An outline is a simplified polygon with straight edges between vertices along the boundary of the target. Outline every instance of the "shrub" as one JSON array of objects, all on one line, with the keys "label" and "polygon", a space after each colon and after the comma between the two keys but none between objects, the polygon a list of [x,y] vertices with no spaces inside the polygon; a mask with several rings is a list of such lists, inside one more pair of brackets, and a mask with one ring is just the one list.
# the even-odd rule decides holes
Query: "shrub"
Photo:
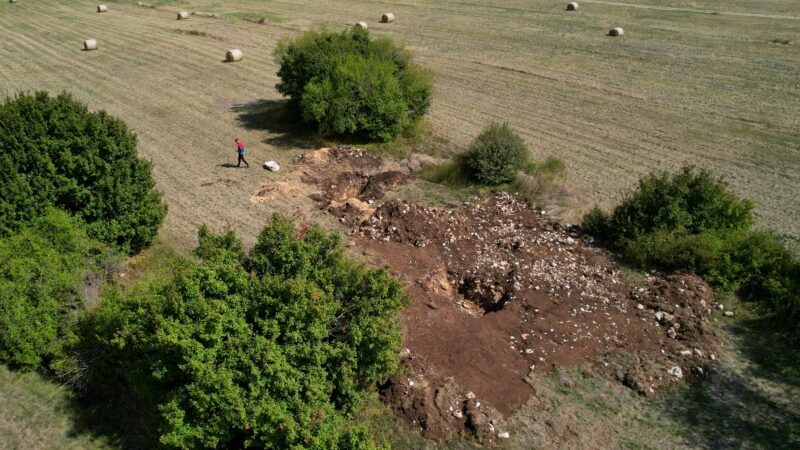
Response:
[{"label": "shrub", "polygon": [[305,121],[317,123],[321,133],[327,135],[340,134],[362,135],[371,140],[389,141],[401,133],[409,123],[408,110],[394,66],[388,62],[372,58],[348,55],[342,58],[327,78],[316,78],[307,84],[301,99],[301,108]]},{"label": "shrub", "polygon": [[512,181],[518,172],[528,164],[530,156],[527,148],[522,139],[506,124],[492,123],[478,135],[468,148],[463,158],[469,174],[478,182],[489,185],[497,185]]},{"label": "shrub", "polygon": [[622,253],[627,260],[641,267],[657,267],[669,270],[692,270],[712,285],[723,290],[736,292],[745,300],[755,302],[799,331],[797,324],[800,314],[800,265],[787,249],[770,233],[752,230],[753,221],[752,204],[735,196],[721,180],[712,178],[708,171],[686,167],[674,174],[664,173],[648,175],[640,180],[638,189],[625,197],[612,213],[608,214],[596,208],[584,217],[582,225],[584,232],[597,236]]},{"label": "shrub", "polygon": [[280,67],[277,75],[281,80],[276,86],[277,90],[290,98],[290,103],[305,122],[316,124],[322,134],[341,134],[362,136],[372,139],[387,141],[395,138],[414,121],[422,117],[429,108],[432,91],[432,73],[413,63],[410,52],[386,38],[371,40],[368,31],[356,28],[338,33],[322,30],[309,32],[294,40],[282,40],[275,49],[275,58]]},{"label": "shrub", "polygon": [[17,234],[0,240],[0,361],[14,368],[37,369],[51,361],[62,357],[61,341],[71,333],[70,326],[76,319],[77,313],[83,309],[79,288],[90,266],[87,261],[103,253],[101,244],[89,238],[81,222],[62,212],[51,209]]},{"label": "shrub", "polygon": [[665,230],[695,234],[710,230],[714,231],[748,229],[753,223],[752,204],[748,201],[739,199],[732,193],[728,191],[726,183],[719,179],[714,179],[708,171],[686,166],[676,173],[663,172],[658,174],[650,174],[640,179],[638,189],[625,197],[609,218],[608,229],[613,231],[611,238],[615,244],[622,244],[621,240],[629,239],[638,235],[651,233],[657,230]]},{"label": "shrub", "polygon": [[50,205],[78,216],[86,223],[89,234],[126,252],[136,252],[147,246],[154,238],[166,211],[154,186],[150,164],[136,157],[136,139],[123,122],[108,115],[104,111],[93,112],[66,93],[52,98],[45,91],[32,94],[21,94],[0,104],[0,236],[7,236],[44,213]]},{"label": "shrub", "polygon": [[338,449],[375,449],[362,429],[347,427],[347,417],[362,406],[367,390],[396,370],[401,336],[396,314],[407,300],[400,285],[383,270],[370,270],[345,259],[340,238],[313,227],[298,237],[290,221],[274,215],[248,256],[234,234],[215,235],[201,228],[196,262],[185,262],[170,283],[124,294],[112,290],[94,317],[93,331],[83,346],[98,363],[94,379],[113,383],[121,379],[158,419],[161,444],[172,448],[233,447]]}]

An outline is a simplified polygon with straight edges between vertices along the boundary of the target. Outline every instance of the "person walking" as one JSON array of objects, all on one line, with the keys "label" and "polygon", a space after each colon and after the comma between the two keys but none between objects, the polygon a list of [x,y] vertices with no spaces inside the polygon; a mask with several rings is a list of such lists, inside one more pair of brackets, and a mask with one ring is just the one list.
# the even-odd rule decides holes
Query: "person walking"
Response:
[{"label": "person walking", "polygon": [[249,168],[249,163],[244,159],[245,148],[244,144],[240,139],[236,138],[235,142],[237,146],[238,159],[236,168],[237,167],[241,167],[240,166],[243,161],[245,163],[247,168]]}]

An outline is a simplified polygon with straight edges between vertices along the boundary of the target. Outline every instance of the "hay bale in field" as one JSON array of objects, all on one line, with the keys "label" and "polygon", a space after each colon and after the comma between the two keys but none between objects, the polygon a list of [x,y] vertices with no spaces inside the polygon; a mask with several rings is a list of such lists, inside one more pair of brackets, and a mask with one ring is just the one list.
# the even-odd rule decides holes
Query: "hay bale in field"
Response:
[{"label": "hay bale in field", "polygon": [[19,1],[17,0],[10,0],[10,3],[16,3]]},{"label": "hay bale in field", "polygon": [[608,36],[620,36],[624,34],[624,31],[622,27],[614,27],[609,31]]},{"label": "hay bale in field", "polygon": [[567,11],[574,11],[578,10],[578,3],[576,2],[570,2],[569,4],[568,2],[567,8],[566,6]]},{"label": "hay bale in field", "polygon": [[107,5],[103,4],[99,4],[101,5],[97,5],[97,11],[98,13],[107,12],[108,10],[108,9]]},{"label": "hay bale in field", "polygon": [[243,52],[239,49],[230,49],[226,54],[226,62],[234,62],[241,61],[243,57]]},{"label": "hay bale in field", "polygon": [[88,51],[95,50],[98,48],[97,42],[96,39],[88,39],[84,40],[84,50]]},{"label": "hay bale in field", "polygon": [[189,12],[185,11],[179,11],[177,14],[177,20],[183,20],[188,19],[190,15]]},{"label": "hay bale in field", "polygon": [[363,29],[367,29],[368,27],[367,23],[362,21],[356,23],[355,27]]},{"label": "hay bale in field", "polygon": [[381,22],[384,23],[390,23],[395,21],[395,17],[393,13],[389,12],[382,14]]}]

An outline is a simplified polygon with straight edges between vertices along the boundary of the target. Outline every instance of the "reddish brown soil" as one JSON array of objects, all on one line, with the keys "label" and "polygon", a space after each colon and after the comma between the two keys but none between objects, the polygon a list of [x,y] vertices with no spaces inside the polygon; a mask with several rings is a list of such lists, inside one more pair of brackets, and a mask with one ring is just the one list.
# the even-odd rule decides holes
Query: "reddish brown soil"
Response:
[{"label": "reddish brown soil", "polygon": [[588,244],[575,230],[566,229],[512,194],[496,193],[451,210],[393,201],[373,209],[372,202],[389,189],[410,181],[409,175],[401,172],[379,172],[377,162],[353,168],[353,154],[342,153],[336,163],[320,165],[326,169],[306,172],[303,180],[321,190],[311,196],[350,230],[351,244],[376,265],[386,266],[404,284],[413,302],[402,314],[406,337],[403,361],[411,375],[391,379],[382,389],[383,398],[402,416],[432,438],[443,441],[456,432],[472,433],[483,443],[492,444],[504,426],[503,420],[534,393],[525,378],[561,367],[587,363],[644,395],[652,395],[658,388],[674,381],[677,369],[685,379],[708,373],[706,366],[717,351],[716,339],[706,324],[714,301],[711,289],[695,275],[648,275],[631,282],[603,251]]}]

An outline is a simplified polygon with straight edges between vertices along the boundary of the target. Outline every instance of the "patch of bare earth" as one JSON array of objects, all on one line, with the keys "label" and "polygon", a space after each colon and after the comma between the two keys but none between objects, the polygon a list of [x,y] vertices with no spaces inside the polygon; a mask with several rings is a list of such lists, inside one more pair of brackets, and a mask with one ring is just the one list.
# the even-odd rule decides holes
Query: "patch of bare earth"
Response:
[{"label": "patch of bare earth", "polygon": [[714,304],[712,290],[697,276],[648,274],[633,283],[605,252],[591,245],[576,230],[562,226],[515,195],[497,192],[454,209],[437,208],[396,200],[380,203],[386,193],[413,180],[412,169],[421,166],[404,161],[389,166],[368,153],[352,148],[330,148],[302,154],[284,184],[267,183],[252,197],[256,200],[265,196],[303,195],[315,200],[317,207],[335,216],[350,236],[349,246],[377,265],[385,266],[404,284],[413,302],[402,314],[406,341],[403,362],[408,374],[392,378],[381,388],[381,396],[396,412],[430,438],[443,442],[455,434],[473,435],[479,442],[492,445],[507,432],[504,419],[534,396],[530,376],[584,363],[647,397],[678,379],[703,377],[718,350],[718,341],[707,322]]}]

